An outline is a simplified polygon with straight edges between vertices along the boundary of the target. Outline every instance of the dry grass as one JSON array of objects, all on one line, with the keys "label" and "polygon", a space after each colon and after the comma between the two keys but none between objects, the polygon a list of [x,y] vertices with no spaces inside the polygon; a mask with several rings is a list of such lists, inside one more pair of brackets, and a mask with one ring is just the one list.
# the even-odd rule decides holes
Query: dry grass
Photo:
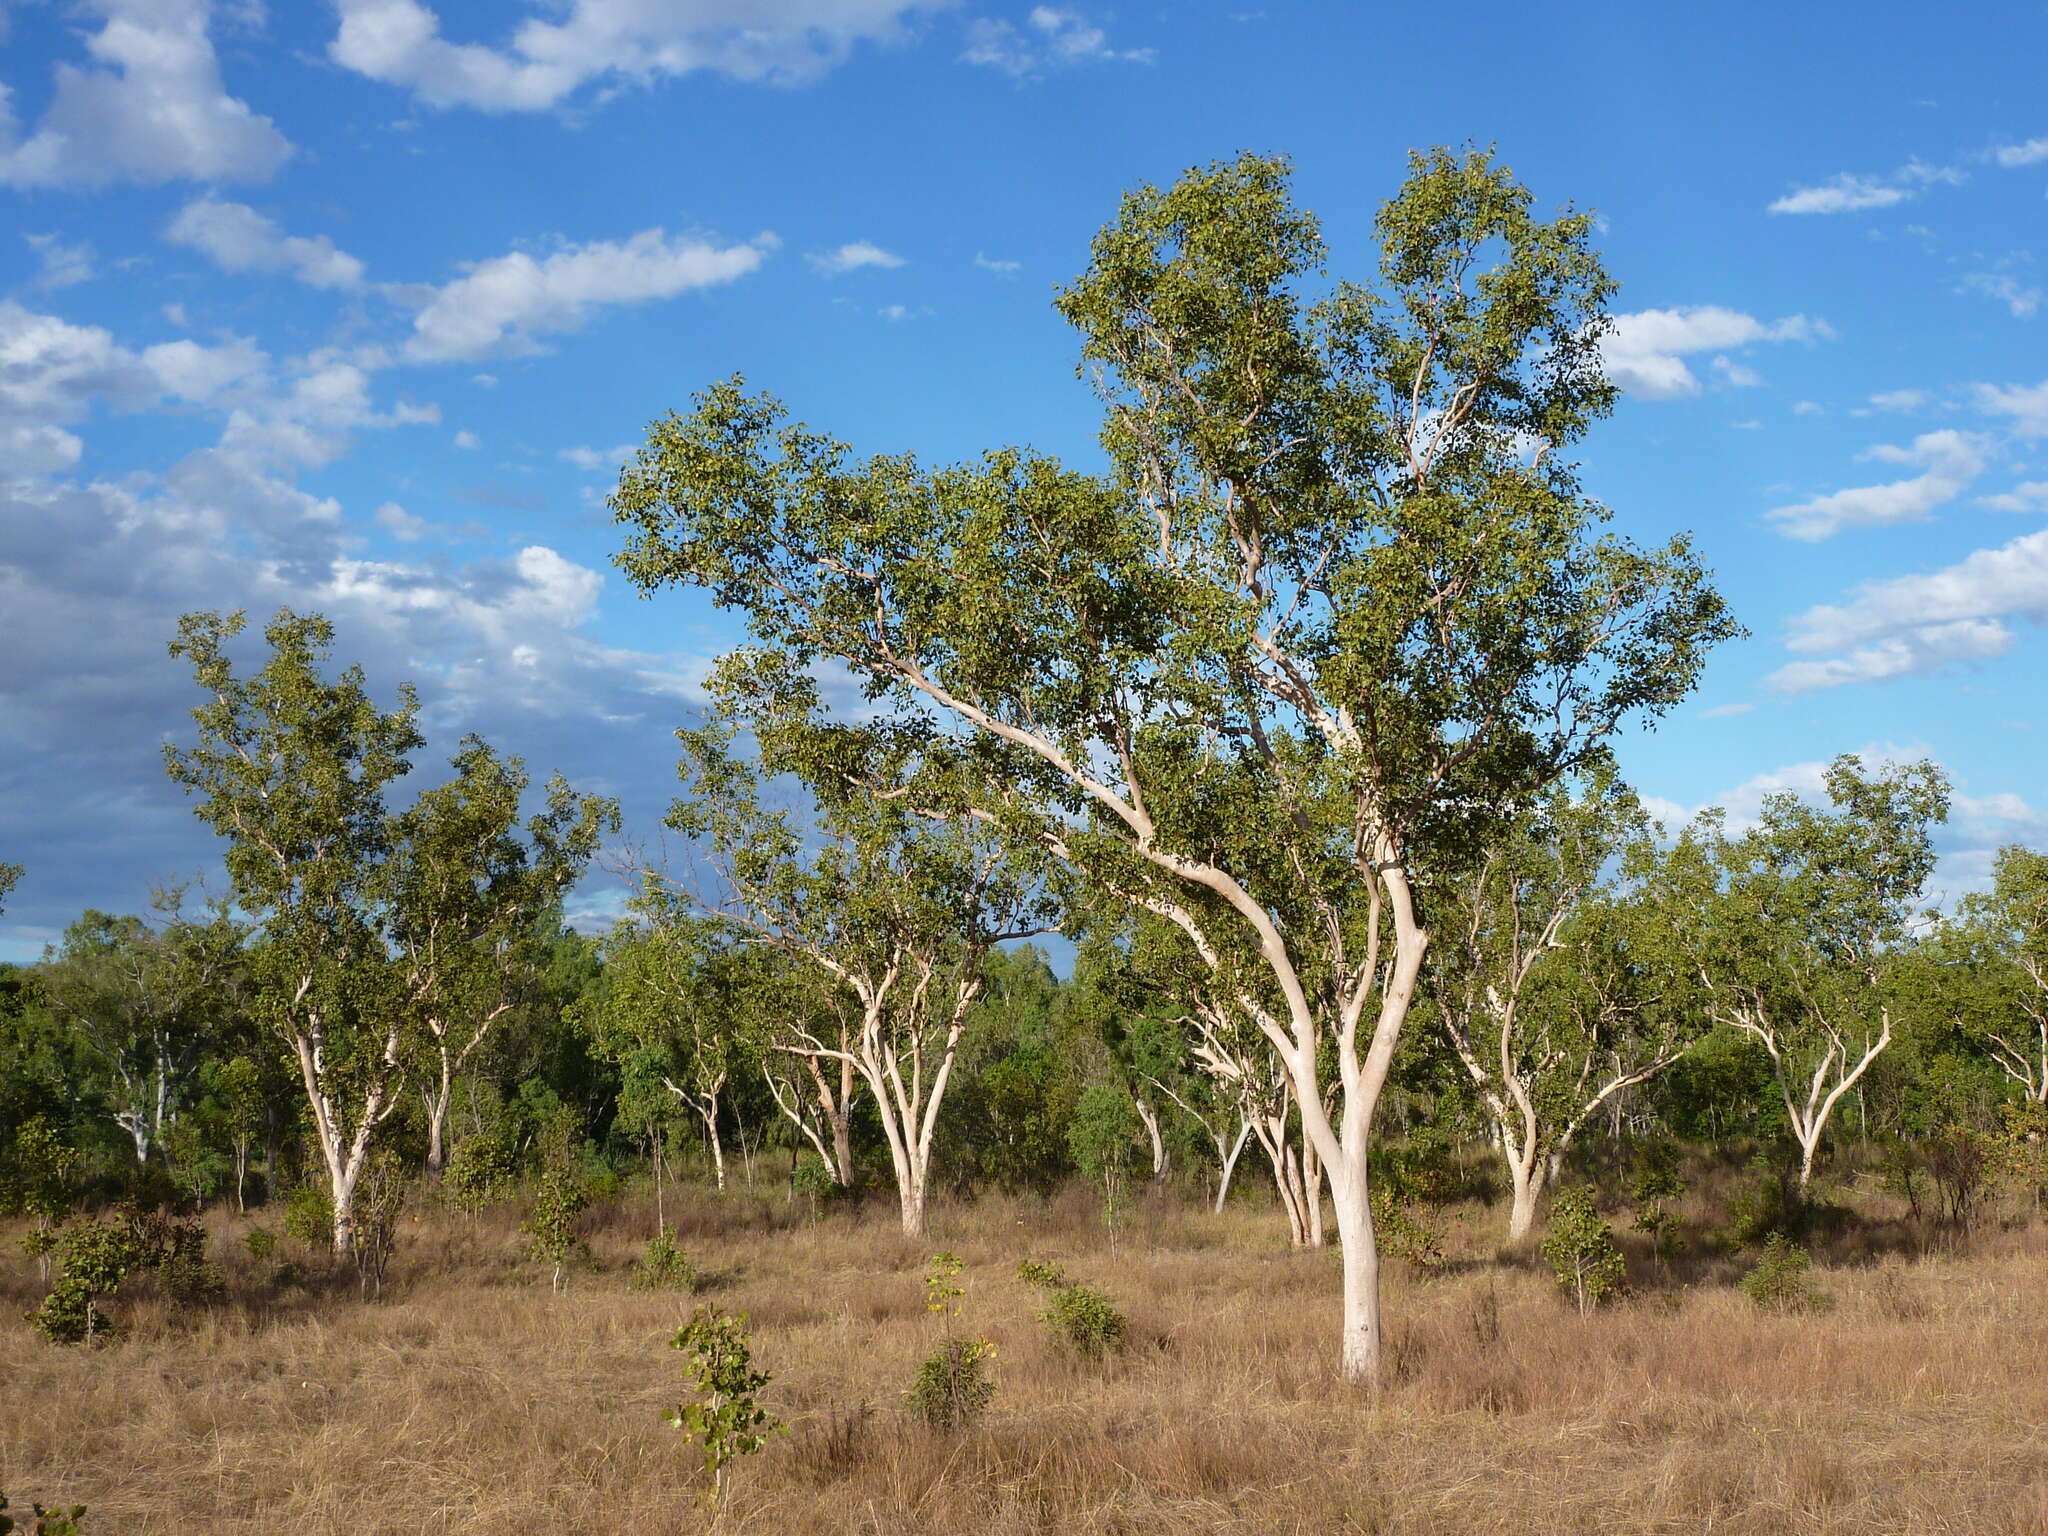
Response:
[{"label": "dry grass", "polygon": [[[1330,1255],[1287,1253],[1277,1217],[1255,1210],[1142,1212],[1112,1257],[1082,1198],[939,1211],[929,1245],[905,1242],[882,1205],[804,1226],[779,1198],[692,1201],[680,1225],[712,1301],[752,1313],[757,1360],[776,1376],[767,1396],[791,1432],[737,1472],[716,1529],[737,1532],[1020,1532],[1761,1533],[2048,1533],[2048,1256],[2037,1228],[1994,1233],[1975,1254],[1816,1265],[1834,1309],[1818,1316],[1765,1316],[1703,1269],[1689,1286],[1662,1287],[1638,1254],[1636,1299],[1582,1322],[1540,1274],[1488,1251],[1495,1212],[1463,1212],[1451,1245],[1467,1257],[1447,1276],[1393,1276],[1389,1299],[1397,1380],[1376,1402],[1332,1380],[1336,1275]],[[660,1418],[680,1379],[666,1340],[698,1298],[628,1291],[624,1268],[651,1213],[630,1201],[591,1215],[595,1262],[559,1296],[521,1255],[514,1212],[409,1224],[384,1301],[267,1289],[245,1260],[228,1260],[237,1301],[200,1316],[171,1317],[145,1294],[121,1302],[130,1333],[111,1348],[52,1348],[14,1319],[36,1298],[33,1265],[0,1237],[0,1485],[16,1498],[87,1502],[90,1532],[702,1532],[715,1526],[691,1483],[691,1456]],[[999,1344],[996,1408],[977,1430],[942,1438],[909,1424],[899,1398],[940,1326],[922,1310],[921,1268],[942,1247],[965,1260],[966,1328]],[[1086,1366],[1051,1343],[1014,1268],[1022,1257],[1049,1259],[1117,1296],[1133,1320],[1131,1347],[1103,1366]],[[223,1223],[217,1250],[238,1255],[240,1223]]]}]

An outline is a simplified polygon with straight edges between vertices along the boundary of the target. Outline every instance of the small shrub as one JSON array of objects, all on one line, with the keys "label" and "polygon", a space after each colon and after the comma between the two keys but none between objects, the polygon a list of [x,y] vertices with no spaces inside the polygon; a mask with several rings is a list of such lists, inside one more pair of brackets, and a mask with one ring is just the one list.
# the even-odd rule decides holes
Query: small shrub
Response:
[{"label": "small shrub", "polygon": [[1805,1250],[1780,1234],[1774,1234],[1766,1241],[1760,1261],[1738,1284],[1742,1293],[1761,1309],[1784,1312],[1808,1312],[1825,1310],[1831,1303],[1829,1298],[1812,1288],[1809,1275],[1811,1260]]},{"label": "small shrub", "polygon": [[1559,1193],[1552,1206],[1550,1235],[1540,1244],[1540,1253],[1551,1266],[1560,1286],[1575,1297],[1581,1316],[1619,1292],[1625,1285],[1625,1264],[1606,1221],[1600,1217],[1592,1191],[1582,1186]]},{"label": "small shrub", "polygon": [[694,1265],[665,1227],[651,1239],[642,1258],[634,1264],[629,1280],[631,1289],[693,1291],[698,1281]]},{"label": "small shrub", "polygon": [[113,1294],[133,1270],[143,1268],[149,1257],[131,1224],[88,1221],[65,1230],[55,1247],[63,1263],[57,1278],[38,1309],[25,1315],[33,1327],[52,1343],[89,1343],[110,1338],[115,1331],[112,1323],[95,1303]]},{"label": "small shrub", "polygon": [[1397,1190],[1383,1184],[1372,1188],[1371,1197],[1376,1238],[1384,1249],[1419,1270],[1428,1271],[1439,1268],[1445,1259],[1440,1237],[1413,1218]]},{"label": "small shrub", "polygon": [[315,1185],[307,1184],[292,1189],[285,1197],[283,1223],[286,1233],[308,1248],[317,1250],[331,1247],[333,1240],[334,1218],[332,1198],[328,1191]]},{"label": "small shrub", "polygon": [[364,1295],[380,1294],[395,1245],[399,1217],[409,1194],[410,1179],[395,1154],[384,1150],[373,1157],[360,1174],[353,1204],[354,1234],[352,1257],[358,1272],[360,1293]]},{"label": "small shrub", "polygon": [[1073,1283],[1056,1265],[1027,1260],[1019,1264],[1017,1276],[1023,1282],[1047,1290],[1057,1290]]},{"label": "small shrub", "polygon": [[254,1226],[244,1235],[243,1243],[251,1261],[259,1265],[268,1264],[275,1256],[278,1246],[276,1234],[261,1226]]},{"label": "small shrub", "polygon": [[803,1197],[808,1201],[811,1221],[816,1221],[821,1202],[832,1198],[841,1191],[833,1170],[815,1151],[807,1152],[797,1160],[790,1174],[790,1188],[793,1195]]},{"label": "small shrub", "polygon": [[2001,1129],[1991,1141],[2000,1169],[2037,1207],[2048,1203],[2048,1103],[2031,1100],[2023,1104],[2004,1106]]},{"label": "small shrub", "polygon": [[180,1222],[163,1217],[146,1218],[139,1226],[139,1236],[144,1248],[144,1262],[156,1271],[158,1282],[167,1298],[179,1306],[203,1305],[221,1300],[227,1290],[223,1276],[206,1256],[206,1234],[199,1222]]},{"label": "small shrub", "polygon": [[47,1507],[38,1502],[31,1505],[33,1524],[24,1526],[8,1512],[10,1506],[4,1493],[0,1493],[0,1536],[19,1531],[25,1536],[78,1536],[88,1507],[81,1504],[64,1507]]},{"label": "small shrub", "polygon": [[1122,1347],[1128,1330],[1127,1320],[1104,1293],[1091,1287],[1069,1284],[1054,1291],[1039,1316],[1062,1341],[1090,1360],[1100,1359],[1105,1352]]},{"label": "small shrub", "polygon": [[1814,1207],[1801,1192],[1789,1162],[1760,1153],[1753,1161],[1751,1182],[1733,1200],[1729,1222],[1721,1236],[1730,1247],[1744,1247],[1763,1242],[1774,1234],[1794,1239],[1803,1237],[1814,1223]]},{"label": "small shrub", "polygon": [[689,1325],[679,1329],[669,1346],[689,1354],[685,1369],[698,1400],[664,1412],[665,1419],[682,1434],[702,1446],[703,1464],[711,1479],[710,1499],[715,1507],[722,1494],[727,1465],[738,1458],[758,1451],[781,1426],[758,1404],[757,1395],[773,1378],[752,1368],[746,1314],[722,1315],[716,1307],[699,1308]]},{"label": "small shrub", "polygon": [[995,1346],[987,1340],[950,1337],[920,1363],[913,1386],[905,1396],[911,1415],[936,1431],[952,1431],[967,1427],[985,1411],[996,1390],[987,1368],[995,1356]]},{"label": "small shrub", "polygon": [[1993,1140],[1962,1124],[1950,1123],[1924,1141],[1920,1150],[1926,1167],[1941,1196],[1948,1224],[1967,1234],[1980,1204],[1989,1192],[1997,1171]]},{"label": "small shrub", "polygon": [[551,1287],[559,1292],[563,1266],[586,1250],[575,1230],[575,1219],[588,1203],[588,1195],[580,1183],[564,1172],[550,1171],[542,1176],[533,1209],[522,1228],[532,1240],[531,1251],[536,1261],[553,1264]]}]

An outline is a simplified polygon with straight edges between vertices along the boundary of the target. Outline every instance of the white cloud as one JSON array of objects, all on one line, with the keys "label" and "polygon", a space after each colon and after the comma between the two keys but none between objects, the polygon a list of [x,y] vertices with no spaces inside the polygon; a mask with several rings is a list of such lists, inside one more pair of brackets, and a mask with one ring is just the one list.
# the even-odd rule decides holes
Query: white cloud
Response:
[{"label": "white cloud", "polygon": [[1972,391],[1976,404],[1986,414],[2011,418],[2013,432],[2024,438],[2048,437],[2048,381],[2033,386],[1976,384]]},{"label": "white cloud", "polygon": [[560,449],[558,457],[587,471],[615,472],[635,455],[637,444],[624,444],[601,450],[581,445]]},{"label": "white cloud", "polygon": [[262,379],[269,364],[268,356],[249,339],[237,338],[210,348],[187,339],[151,346],[140,354],[141,361],[168,395],[193,403],[212,403],[238,385]]},{"label": "white cloud", "polygon": [[[1602,341],[1602,353],[1608,377],[1623,389],[1653,399],[1697,395],[1701,383],[1683,359],[1694,353],[1717,352],[1761,342],[1810,341],[1830,338],[1834,333],[1824,322],[1796,314],[1767,324],[1748,314],[1718,306],[1697,306],[1636,312],[1614,316],[1613,330]],[[1754,373],[1725,357],[1715,367],[1731,383],[1757,382]]]},{"label": "white cloud", "polygon": [[2048,529],[2014,539],[2001,547],[1976,551],[1960,562],[1932,573],[1862,583],[1846,603],[1814,607],[1794,618],[1787,647],[1800,655],[1834,655],[1829,660],[1789,664],[1771,677],[1772,687],[1791,692],[1933,671],[1960,661],[1993,657],[2008,650],[2014,638],[2004,621],[2013,617],[2048,622]]},{"label": "white cloud", "polygon": [[1980,504],[1997,510],[2015,512],[2048,511],[2048,480],[2018,483],[2009,491],[1980,499]]},{"label": "white cloud", "polygon": [[273,221],[248,206],[207,196],[186,204],[167,229],[166,236],[172,243],[201,251],[227,272],[289,273],[299,281],[315,288],[355,289],[364,279],[364,263],[336,247],[328,237],[287,237]]},{"label": "white cloud", "polygon": [[1712,360],[1711,366],[1716,377],[1726,386],[1737,388],[1760,387],[1764,380],[1756,370],[1725,355],[1717,355]]},{"label": "white cloud", "polygon": [[374,521],[402,542],[413,542],[418,540],[430,530],[431,526],[426,520],[409,513],[399,503],[387,501],[379,506],[374,513]]},{"label": "white cloud", "polygon": [[1972,272],[1962,278],[1962,290],[1980,294],[2005,304],[2014,318],[2032,318],[2039,312],[2044,295],[2040,288],[2028,285],[2009,273]]},{"label": "white cloud", "polygon": [[906,264],[903,258],[867,241],[855,241],[844,244],[832,252],[812,254],[806,258],[812,266],[825,275],[833,276],[868,267],[888,269],[901,267]]},{"label": "white cloud", "polygon": [[1817,402],[1810,400],[1801,400],[1794,403],[1792,407],[1793,414],[1803,416],[1821,415],[1826,414],[1826,408]]},{"label": "white cloud", "polygon": [[1700,718],[1705,719],[1725,718],[1737,716],[1750,712],[1756,707],[1751,702],[1740,702],[1714,707],[1701,711]]},{"label": "white cloud", "polygon": [[1152,63],[1155,54],[1151,48],[1120,50],[1110,47],[1106,33],[1071,10],[1042,5],[1032,8],[1022,28],[1007,21],[983,18],[969,24],[963,62],[995,68],[1018,78],[1033,76],[1052,68],[1098,62]]},{"label": "white cloud", "polygon": [[57,65],[54,96],[32,135],[23,139],[4,95],[0,95],[0,183],[18,186],[96,185],[119,181],[154,183],[176,180],[261,180],[272,174],[293,151],[274,125],[225,92],[208,32],[209,0],[89,0],[89,7],[105,24],[84,40],[94,66]]},{"label": "white cloud", "polygon": [[328,49],[335,62],[374,79],[407,88],[428,105],[500,112],[550,109],[586,84],[603,81],[642,86],[704,70],[743,80],[791,84],[812,80],[841,62],[861,42],[887,42],[900,34],[905,17],[925,7],[916,0],[570,0],[547,8],[560,19],[530,17],[518,22],[506,44],[455,43],[442,38],[439,15],[417,0],[338,0],[340,26]]},{"label": "white cloud", "polygon": [[56,290],[92,280],[96,276],[93,247],[88,243],[67,244],[54,234],[25,234],[24,239],[37,256],[40,270],[32,286],[44,290]]},{"label": "white cloud", "polygon": [[1911,412],[1921,410],[1931,402],[1931,396],[1927,391],[1918,389],[1901,389],[1873,394],[1868,397],[1869,405],[1878,411],[1895,412]]},{"label": "white cloud", "polygon": [[1767,211],[1780,214],[1830,214],[1891,206],[1907,199],[1912,193],[1903,188],[1885,183],[1873,177],[1841,173],[1830,181],[1816,186],[1799,188],[1771,203]]},{"label": "white cloud", "polygon": [[1006,277],[1013,276],[1021,270],[1021,262],[1015,260],[990,258],[978,251],[974,259],[974,267]]},{"label": "white cloud", "polygon": [[1924,521],[1931,511],[1958,496],[1985,467],[1981,441],[1973,436],[1950,429],[1922,434],[1907,448],[1880,444],[1863,456],[1889,463],[1925,466],[1923,474],[1904,480],[1842,490],[1771,510],[1766,516],[1788,537],[1807,542],[1820,542],[1846,527],[1879,526]]},{"label": "white cloud", "polygon": [[471,265],[463,276],[434,292],[416,317],[405,355],[416,361],[474,359],[499,351],[537,351],[534,334],[578,329],[593,308],[669,298],[688,290],[730,282],[757,269],[775,241],[764,235],[749,243],[719,247],[702,238],[670,237],[655,227],[623,241],[568,245],[539,258],[517,251]]},{"label": "white cloud", "polygon": [[456,431],[453,440],[454,446],[463,450],[476,450],[480,445],[480,441],[474,433],[465,429]]},{"label": "white cloud", "polygon": [[2018,168],[2028,166],[2048,160],[2048,137],[2039,137],[2014,145],[2001,146],[1992,152],[1992,159],[2002,168]]}]

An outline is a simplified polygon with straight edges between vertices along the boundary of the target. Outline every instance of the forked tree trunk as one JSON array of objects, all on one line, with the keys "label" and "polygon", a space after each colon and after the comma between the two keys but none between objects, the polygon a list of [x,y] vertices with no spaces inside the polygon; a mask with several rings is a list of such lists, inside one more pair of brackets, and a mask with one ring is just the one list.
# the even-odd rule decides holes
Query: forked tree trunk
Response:
[{"label": "forked tree trunk", "polygon": [[1140,1095],[1133,1093],[1132,1100],[1137,1114],[1147,1133],[1151,1156],[1151,1178],[1155,1183],[1164,1181],[1167,1170],[1167,1154],[1158,1115]]}]

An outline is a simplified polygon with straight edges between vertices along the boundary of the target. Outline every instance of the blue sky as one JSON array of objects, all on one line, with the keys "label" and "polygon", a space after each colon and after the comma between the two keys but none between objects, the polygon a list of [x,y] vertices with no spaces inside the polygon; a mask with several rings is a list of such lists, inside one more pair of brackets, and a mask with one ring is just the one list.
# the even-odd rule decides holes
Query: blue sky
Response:
[{"label": "blue sky", "polygon": [[638,603],[613,570],[604,492],[650,419],[735,370],[858,447],[953,459],[1013,441],[1093,463],[1094,404],[1073,375],[1074,340],[1048,306],[1127,186],[1247,148],[1293,156],[1300,199],[1323,217],[1336,273],[1366,273],[1371,213],[1399,184],[1411,146],[1491,142],[1545,205],[1593,206],[1621,293],[1609,367],[1628,395],[1582,452],[1589,485],[1639,538],[1691,528],[1752,636],[1718,653],[1699,696],[1623,751],[1632,779],[1668,815],[1814,785],[1839,751],[1938,758],[1960,789],[1940,879],[1950,892],[1980,879],[1998,843],[2048,844],[2040,717],[2048,644],[2048,112],[2040,85],[2048,7],[1450,5],[1419,14],[1277,0],[1139,7],[876,0],[561,0],[544,5],[359,0],[266,7],[258,0],[0,0],[0,858],[29,868],[0,925],[0,958],[29,959],[83,906],[139,910],[152,880],[211,869],[214,847],[160,767],[160,742],[185,731],[191,684],[163,650],[181,610],[323,610],[381,691],[417,679],[439,752],[466,729],[625,799],[633,831],[651,838],[673,783],[672,730],[735,625],[687,595]]}]

